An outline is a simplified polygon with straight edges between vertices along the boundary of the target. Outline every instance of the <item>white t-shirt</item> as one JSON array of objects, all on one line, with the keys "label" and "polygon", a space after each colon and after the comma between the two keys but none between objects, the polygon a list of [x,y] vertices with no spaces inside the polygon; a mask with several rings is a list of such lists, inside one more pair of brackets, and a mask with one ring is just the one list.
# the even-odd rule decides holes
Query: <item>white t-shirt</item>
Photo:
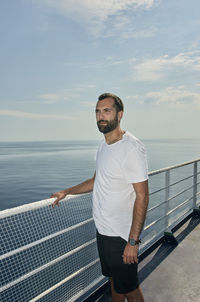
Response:
[{"label": "white t-shirt", "polygon": [[108,145],[105,140],[102,141],[97,151],[96,164],[96,174],[93,191],[93,216],[97,230],[100,234],[110,236],[119,236],[128,241],[128,238],[132,222],[133,210],[136,195],[132,184],[144,181],[148,179],[148,172],[146,154],[144,146],[141,142],[129,132],[125,132],[121,141]]}]

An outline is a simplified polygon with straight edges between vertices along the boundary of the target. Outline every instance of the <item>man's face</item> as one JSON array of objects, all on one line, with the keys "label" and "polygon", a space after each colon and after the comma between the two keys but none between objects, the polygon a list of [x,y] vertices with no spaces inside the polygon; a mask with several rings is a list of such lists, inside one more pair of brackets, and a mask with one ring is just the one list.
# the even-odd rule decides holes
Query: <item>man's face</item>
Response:
[{"label": "man's face", "polygon": [[118,114],[116,111],[116,109],[114,106],[114,100],[111,98],[105,98],[104,100],[98,101],[97,105],[96,106],[96,115],[97,125],[99,129],[99,131],[105,134],[111,131],[112,131],[119,125]]}]

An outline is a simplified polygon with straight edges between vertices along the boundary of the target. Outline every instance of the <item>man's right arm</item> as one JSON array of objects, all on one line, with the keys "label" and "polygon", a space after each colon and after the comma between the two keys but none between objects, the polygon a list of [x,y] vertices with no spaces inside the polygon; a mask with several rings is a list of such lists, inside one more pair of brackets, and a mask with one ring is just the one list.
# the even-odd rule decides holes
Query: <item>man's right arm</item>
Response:
[{"label": "man's right arm", "polygon": [[53,202],[52,207],[55,207],[57,204],[59,207],[59,201],[66,197],[66,196],[70,194],[71,195],[81,194],[86,193],[93,191],[94,182],[96,173],[95,173],[93,177],[90,179],[89,179],[82,183],[72,187],[66,189],[59,192],[53,193],[51,196],[51,198],[55,198],[57,199]]}]

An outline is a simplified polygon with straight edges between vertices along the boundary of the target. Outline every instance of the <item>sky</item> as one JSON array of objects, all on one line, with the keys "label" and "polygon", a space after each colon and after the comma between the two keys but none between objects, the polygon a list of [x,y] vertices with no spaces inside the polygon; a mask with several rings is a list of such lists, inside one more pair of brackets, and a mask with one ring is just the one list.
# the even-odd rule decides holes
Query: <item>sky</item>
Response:
[{"label": "sky", "polygon": [[142,139],[181,138],[200,138],[200,0],[48,0],[10,0],[0,2],[0,141],[35,141],[58,140],[88,140],[99,139],[103,136],[98,131],[95,118],[95,106],[99,95],[105,92],[117,94],[124,102],[125,110],[121,127]]}]

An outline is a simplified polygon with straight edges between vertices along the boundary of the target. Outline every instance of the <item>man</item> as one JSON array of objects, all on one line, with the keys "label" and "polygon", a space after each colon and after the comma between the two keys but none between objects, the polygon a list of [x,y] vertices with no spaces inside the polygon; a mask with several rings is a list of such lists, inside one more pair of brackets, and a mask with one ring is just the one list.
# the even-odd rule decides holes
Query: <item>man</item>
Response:
[{"label": "man", "polygon": [[56,198],[52,206],[58,205],[60,200],[64,198],[67,194],[79,194],[93,191],[93,215],[97,231],[97,243],[102,269],[102,273],[110,278],[112,293],[112,298],[114,302],[124,302],[126,297],[129,302],[144,302],[143,295],[138,283],[137,271],[139,239],[144,223],[148,204],[148,177],[146,156],[144,147],[142,143],[130,133],[121,129],[120,122],[123,116],[124,107],[122,101],[118,96],[109,93],[105,93],[99,96],[96,108],[96,118],[99,131],[103,133],[105,138],[101,143],[98,149],[96,161],[96,171],[94,176],[86,181],[78,185],[56,193],[51,196]]}]

